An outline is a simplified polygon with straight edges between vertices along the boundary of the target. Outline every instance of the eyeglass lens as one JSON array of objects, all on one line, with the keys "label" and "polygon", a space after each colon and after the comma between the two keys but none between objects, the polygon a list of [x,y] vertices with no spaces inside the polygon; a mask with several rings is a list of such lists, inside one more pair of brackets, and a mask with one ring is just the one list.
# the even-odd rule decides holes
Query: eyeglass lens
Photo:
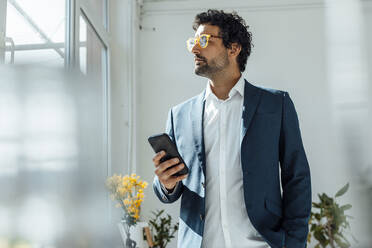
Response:
[{"label": "eyeglass lens", "polygon": [[207,37],[205,36],[201,36],[199,42],[200,42],[200,46],[204,48],[205,46],[206,48],[207,41]]}]

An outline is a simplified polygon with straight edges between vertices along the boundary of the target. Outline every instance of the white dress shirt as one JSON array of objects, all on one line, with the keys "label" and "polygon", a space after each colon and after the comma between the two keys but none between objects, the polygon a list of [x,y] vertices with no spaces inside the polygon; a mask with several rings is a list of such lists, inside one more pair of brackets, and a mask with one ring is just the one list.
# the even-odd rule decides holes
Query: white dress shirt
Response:
[{"label": "white dress shirt", "polygon": [[206,176],[205,193],[206,207],[204,231],[202,243],[202,248],[269,248],[269,246],[254,228],[247,214],[244,198],[243,185],[243,178],[241,162],[241,139],[242,111],[244,95],[244,88],[245,82],[242,76],[230,91],[227,100],[222,100],[217,98],[211,89],[209,80],[208,82],[205,95],[205,104],[203,124],[206,161]]}]

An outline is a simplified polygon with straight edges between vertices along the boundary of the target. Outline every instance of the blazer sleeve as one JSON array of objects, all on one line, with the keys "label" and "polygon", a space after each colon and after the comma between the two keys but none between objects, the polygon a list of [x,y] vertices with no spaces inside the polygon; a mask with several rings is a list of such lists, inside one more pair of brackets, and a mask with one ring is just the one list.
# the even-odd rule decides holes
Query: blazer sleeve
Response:
[{"label": "blazer sleeve", "polygon": [[283,194],[283,208],[284,214],[282,226],[285,231],[285,248],[297,248],[306,247],[308,231],[308,223],[311,211],[312,201],[310,170],[303,146],[297,114],[293,102],[286,91],[283,95],[282,126],[280,135],[279,152],[279,158],[281,169],[281,175]]},{"label": "blazer sleeve", "polygon": [[[165,191],[161,185],[161,183],[156,175],[155,176],[153,182],[153,188],[156,195],[162,203],[171,203],[176,201],[182,195],[183,189],[183,185],[182,181],[179,181],[174,190],[170,193],[169,194],[166,190]],[[173,118],[172,109],[171,109],[168,114],[168,118],[167,120],[165,133],[167,133],[172,141],[175,142],[174,132],[173,125]]]}]

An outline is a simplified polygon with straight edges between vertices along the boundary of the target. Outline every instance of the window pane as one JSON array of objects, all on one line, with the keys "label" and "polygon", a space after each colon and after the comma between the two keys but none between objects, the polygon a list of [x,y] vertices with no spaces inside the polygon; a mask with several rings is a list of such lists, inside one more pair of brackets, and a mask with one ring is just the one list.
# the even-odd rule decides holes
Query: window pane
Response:
[{"label": "window pane", "polygon": [[97,16],[98,20],[100,20],[103,26],[104,25],[105,27],[105,18],[107,17],[107,13],[106,6],[107,0],[88,0],[89,4],[91,5],[95,15]]},{"label": "window pane", "polygon": [[99,38],[94,30],[84,17],[80,16],[80,35],[79,33],[80,40],[79,59],[81,72],[95,80],[97,84],[102,85],[104,79],[104,75],[105,71],[103,70],[106,66],[106,49],[102,42]]},{"label": "window pane", "polygon": [[65,42],[65,0],[53,0],[53,4],[47,0],[14,0],[12,1],[8,1],[7,26],[7,36],[12,38],[17,45],[22,44],[38,43],[44,41],[36,31],[20,12],[24,12],[36,26],[38,28],[53,42]]},{"label": "window pane", "polygon": [[[13,0],[8,2],[7,7],[6,36],[11,38],[14,42],[16,47],[15,56],[15,64],[19,63],[24,64],[26,60],[28,63],[42,63],[48,61],[59,61],[56,63],[60,66],[64,66],[64,53],[63,51],[65,39],[65,0],[54,0],[52,5],[48,0]],[[38,44],[44,47],[37,47],[42,50],[37,50],[25,52],[23,50],[28,48],[22,47],[22,51],[18,50],[20,49],[19,45],[32,45]],[[60,48],[48,49],[49,48],[48,44],[54,44],[58,42]],[[48,9],[44,7],[48,5]]]},{"label": "window pane", "polygon": [[[22,65],[29,64],[33,64],[44,65],[50,67],[63,67],[64,65],[64,58],[61,57],[55,50],[49,49],[42,49],[40,50],[29,50],[15,51],[14,58],[14,64],[18,64]],[[5,63],[10,63],[11,58],[11,54],[8,50],[5,55]],[[63,54],[64,52],[65,48],[61,48],[60,50]]]},{"label": "window pane", "polygon": [[79,247],[99,248],[106,247],[119,247],[113,245],[112,231],[108,227],[108,200],[104,185],[104,180],[107,174],[107,160],[104,150],[105,137],[102,123],[104,119],[102,107],[103,94],[100,86],[85,77],[64,76],[62,68],[43,68],[39,66],[16,66],[0,68],[2,79],[0,87],[0,137],[0,248],[4,242],[23,241],[24,245],[13,245],[9,247],[48,247],[52,248]]},{"label": "window pane", "polygon": [[[103,44],[91,25],[84,16],[80,16],[79,21],[80,25],[79,36],[80,45],[79,52],[79,61],[80,69],[89,83],[87,86],[89,90],[87,97],[83,100],[86,106],[84,115],[80,116],[83,127],[79,132],[81,139],[84,140],[84,150],[80,152],[82,157],[87,157],[89,162],[86,167],[89,172],[90,178],[86,183],[86,187],[90,189],[95,189],[93,194],[86,194],[87,202],[95,202],[95,205],[87,205],[84,207],[93,211],[85,214],[91,218],[99,218],[103,219],[108,216],[108,209],[105,203],[106,195],[101,193],[99,190],[104,184],[108,169],[107,156],[107,147],[104,145],[107,144],[107,128],[105,123],[107,123],[107,100],[106,91],[107,77],[105,68],[107,64],[107,55],[106,48]],[[90,222],[91,227],[100,228],[97,226],[93,227]]]},{"label": "window pane", "polygon": [[80,19],[80,27],[79,38],[80,42],[79,53],[79,59],[80,69],[82,73],[86,75],[87,74],[86,65],[87,61],[86,60],[87,55],[86,52],[87,31],[87,25],[85,21],[81,16]]},{"label": "window pane", "polygon": [[[107,64],[106,55],[107,57],[106,49],[90,24],[84,17],[80,16],[80,40],[79,59],[80,69],[90,83],[89,87],[92,94],[91,102],[88,103],[94,111],[95,115],[91,116],[90,125],[96,130],[100,130],[102,135],[101,138],[105,135],[105,128],[104,124],[106,119],[105,112],[106,114],[106,107],[105,102],[107,101],[105,93],[107,81],[106,72],[105,68]],[[97,140],[95,143],[86,144],[97,151],[95,160],[98,164],[94,168],[98,169],[98,173],[102,176],[102,172],[107,172],[107,162],[103,156],[104,152],[104,140]],[[106,175],[104,173],[103,179]]]}]

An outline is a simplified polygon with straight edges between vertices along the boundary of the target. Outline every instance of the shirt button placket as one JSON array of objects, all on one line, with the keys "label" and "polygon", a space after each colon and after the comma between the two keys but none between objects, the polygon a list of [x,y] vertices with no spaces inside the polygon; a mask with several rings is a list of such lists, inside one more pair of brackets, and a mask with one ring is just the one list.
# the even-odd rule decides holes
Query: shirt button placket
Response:
[{"label": "shirt button placket", "polygon": [[225,101],[221,103],[221,124],[220,128],[221,156],[220,165],[221,171],[220,178],[221,182],[221,186],[222,186],[220,191],[221,199],[221,208],[222,214],[221,212],[222,220],[222,226],[225,236],[226,246],[229,247],[231,246],[231,240],[228,225],[229,217],[228,219],[227,206],[227,190],[226,179],[227,181],[226,174],[226,138],[227,140],[226,133],[226,129],[227,105],[226,107],[227,101]]}]

